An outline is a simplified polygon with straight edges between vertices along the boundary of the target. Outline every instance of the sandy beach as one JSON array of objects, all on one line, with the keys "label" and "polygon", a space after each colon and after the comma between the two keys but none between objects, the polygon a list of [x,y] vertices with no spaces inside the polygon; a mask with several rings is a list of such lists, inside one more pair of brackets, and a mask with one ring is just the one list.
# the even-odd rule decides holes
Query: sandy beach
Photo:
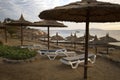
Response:
[{"label": "sandy beach", "polygon": [[[54,60],[49,60],[48,57],[44,56],[41,56],[38,54],[37,53],[36,60],[31,62],[18,63],[14,64],[15,63],[5,63],[1,57],[0,60],[0,80],[83,80],[83,78],[84,68],[82,64],[76,69],[72,69],[71,67],[61,63],[59,60],[62,57],[58,57]],[[117,63],[113,61],[105,56],[97,55],[97,59],[95,63],[96,64],[88,64],[91,66],[88,69],[88,80],[118,80],[120,79],[119,74],[120,76],[120,65]],[[119,50],[113,52],[108,56],[111,57],[112,55],[112,59],[114,58],[116,60],[120,60],[120,57]],[[6,43],[6,45],[20,45],[20,41],[13,39],[9,39],[8,43]],[[44,47],[41,48],[43,49],[47,47],[43,43],[35,41],[34,42],[30,41],[24,41],[24,44],[39,44]],[[93,50],[89,49],[91,50],[89,51],[95,51]],[[51,45],[53,45],[52,43]],[[14,44],[13,43],[14,41]]]},{"label": "sandy beach", "polygon": [[[71,69],[71,67],[69,66],[64,65],[58,60],[60,59],[57,59],[53,61],[48,60],[48,58],[46,57],[42,57],[38,55],[38,57],[36,61],[32,62],[17,64],[15,64],[3,63],[1,59],[0,64],[0,79],[3,80],[83,80],[83,66],[80,66],[76,69]],[[108,60],[101,57],[98,57],[96,62],[93,66],[88,69],[88,80],[119,80],[120,76],[119,78],[120,73],[118,72],[120,72],[120,68],[115,64]]]},{"label": "sandy beach", "polygon": [[0,0],[0,58],[0,80],[120,80],[120,26],[119,28],[120,22],[120,0],[107,0],[107,2],[103,2],[106,0],[67,0],[54,0],[54,3],[50,0]]}]

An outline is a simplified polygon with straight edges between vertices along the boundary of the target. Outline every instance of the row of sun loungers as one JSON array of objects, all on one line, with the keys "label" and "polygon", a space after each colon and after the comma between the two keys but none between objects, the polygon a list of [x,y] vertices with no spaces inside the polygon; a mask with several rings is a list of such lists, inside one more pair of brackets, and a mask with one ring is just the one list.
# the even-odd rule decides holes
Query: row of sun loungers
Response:
[{"label": "row of sun loungers", "polygon": [[77,54],[73,51],[70,51],[70,52],[65,49],[59,49],[55,50],[40,50],[36,51],[41,55],[44,56],[42,55],[46,55],[50,60],[54,60],[57,56],[75,56]]},{"label": "row of sun loungers", "polygon": [[[54,59],[58,56],[62,57],[60,60],[60,62],[64,63],[62,64],[70,65],[72,69],[76,69],[80,63],[84,63],[85,59],[84,57],[84,53],[79,55],[75,54],[77,53],[73,51],[68,51],[65,49],[61,49],[47,50],[39,50],[41,46],[39,45],[24,45],[20,47],[23,48],[28,48],[29,50],[33,50],[37,49],[37,52],[42,56],[47,56],[49,60],[56,60]],[[95,64],[96,59],[96,55],[91,53],[89,53],[88,56],[88,61],[93,64],[94,62]]]},{"label": "row of sun loungers", "polygon": [[[54,59],[58,56],[62,56],[62,58],[60,60],[63,64],[70,65],[72,69],[73,69],[77,68],[80,63],[84,63],[85,60],[84,55],[85,54],[77,55],[76,52],[72,51],[68,51],[65,49],[58,49],[56,50],[38,50],[37,52],[42,56],[46,56],[51,60],[56,60]],[[94,62],[95,64],[96,56],[95,54],[89,53],[88,56],[88,61],[93,64]]]}]

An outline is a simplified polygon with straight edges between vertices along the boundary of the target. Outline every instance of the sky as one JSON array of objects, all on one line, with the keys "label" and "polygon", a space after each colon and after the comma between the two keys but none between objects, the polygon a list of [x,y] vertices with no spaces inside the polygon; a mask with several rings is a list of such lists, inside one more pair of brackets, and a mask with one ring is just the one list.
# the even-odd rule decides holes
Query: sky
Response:
[{"label": "sky", "polygon": [[[36,22],[34,21],[38,21],[41,19],[38,16],[40,12],[42,12],[44,10],[51,9],[57,6],[60,6],[68,4],[72,2],[79,1],[81,0],[0,0],[0,21],[2,21],[6,18],[19,19],[20,15],[23,14],[24,18],[29,21]],[[91,23],[90,26],[90,28],[95,28],[107,30],[120,30],[120,23],[103,23],[105,24],[101,23]],[[68,26],[68,28],[63,28],[66,29],[85,29],[85,23],[79,23],[65,22],[61,22]],[[98,1],[102,1],[114,3],[120,4],[120,0],[96,0]],[[52,28],[55,29],[61,29],[59,28]],[[40,29],[42,29],[41,27]]]}]

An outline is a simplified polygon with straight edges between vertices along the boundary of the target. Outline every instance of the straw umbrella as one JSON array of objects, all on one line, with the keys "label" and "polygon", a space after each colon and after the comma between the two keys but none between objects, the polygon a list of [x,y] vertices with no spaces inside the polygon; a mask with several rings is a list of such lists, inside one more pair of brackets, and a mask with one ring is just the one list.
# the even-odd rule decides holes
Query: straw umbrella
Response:
[{"label": "straw umbrella", "polygon": [[76,39],[77,41],[76,31],[73,36],[72,32],[71,35],[66,37],[67,41],[70,41],[71,43],[71,47],[73,44],[74,48],[75,51],[76,47]]},{"label": "straw umbrella", "polygon": [[[76,40],[78,41],[82,41],[84,44],[85,42],[86,35],[84,34],[85,35],[80,37]],[[88,34],[88,41],[93,40],[95,36]]]},{"label": "straw umbrella", "polygon": [[4,20],[3,24],[1,21],[0,24],[0,29],[4,29],[5,39],[6,44],[7,42],[7,32],[6,27],[4,23],[6,22]]},{"label": "straw umbrella", "polygon": [[30,26],[43,27],[47,27],[48,35],[48,49],[49,51],[49,46],[50,44],[49,45],[50,39],[49,40],[50,35],[50,27],[68,27],[63,24],[56,21],[50,20],[44,20],[42,21],[35,22]]},{"label": "straw umbrella", "polygon": [[58,40],[64,40],[64,38],[62,36],[58,35],[58,32],[55,33],[57,34],[53,36],[52,35],[51,40],[56,40],[56,44],[58,47]]},{"label": "straw umbrella", "polygon": [[102,43],[97,37],[97,35],[95,35],[94,40],[93,39],[92,43],[95,47],[95,52],[97,55],[97,45],[103,44]]},{"label": "straw umbrella", "polygon": [[66,37],[67,40],[71,40],[71,39],[73,36],[72,32],[71,35]]},{"label": "straw umbrella", "polygon": [[76,40],[78,39],[75,31],[74,36],[74,51],[76,48]]},{"label": "straw umbrella", "polygon": [[117,40],[109,36],[109,34],[106,34],[106,36],[101,37],[100,40],[105,43],[108,44],[106,43],[113,42],[119,42]]},{"label": "straw umbrella", "polygon": [[24,27],[22,26],[28,26],[32,23],[30,22],[25,20],[22,14],[21,13],[21,18],[20,16],[19,20],[10,20],[9,18],[6,24],[7,25],[16,26],[20,26],[21,28],[21,45],[23,45],[23,29]]},{"label": "straw umbrella", "polygon": [[66,40],[71,42],[71,46],[72,46],[72,42],[73,34],[71,32],[71,35],[66,37]]},{"label": "straw umbrella", "polygon": [[104,43],[105,44],[107,45],[103,45],[106,47],[107,55],[109,53],[109,49],[108,51],[109,46],[108,43],[111,42],[117,42],[119,41],[109,36],[109,34],[106,34],[106,36],[100,38],[100,41]]},{"label": "straw umbrella", "polygon": [[85,61],[84,65],[85,63],[84,72],[84,79],[87,79],[87,68],[88,60],[87,62],[88,58],[88,40],[89,26],[89,22],[119,22],[120,20],[120,5],[116,4],[114,4],[106,2],[101,2],[94,0],[84,0],[80,1],[68,4],[68,5],[57,7],[53,9],[47,10],[40,13],[39,17],[43,19],[49,19],[56,20],[65,21],[80,22],[86,22],[86,32],[85,30],[86,34],[85,47]]},{"label": "straw umbrella", "polygon": [[[88,39],[90,40],[94,38],[95,36],[88,34]],[[84,37],[85,40],[86,34],[82,37]]]}]

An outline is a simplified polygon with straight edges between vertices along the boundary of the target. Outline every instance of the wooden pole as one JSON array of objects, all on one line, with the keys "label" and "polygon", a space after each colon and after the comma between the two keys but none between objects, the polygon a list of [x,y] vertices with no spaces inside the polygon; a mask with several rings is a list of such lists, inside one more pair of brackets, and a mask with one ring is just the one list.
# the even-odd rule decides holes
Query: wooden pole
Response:
[{"label": "wooden pole", "polygon": [[86,28],[85,35],[86,33],[85,40],[85,57],[84,70],[84,80],[87,80],[87,71],[88,59],[88,42],[89,30],[89,17],[90,15],[89,8],[87,8],[86,13]]},{"label": "wooden pole", "polygon": [[58,33],[56,33],[57,43],[57,47],[58,45]]},{"label": "wooden pole", "polygon": [[50,47],[49,41],[49,37],[50,33],[49,30],[49,26],[48,28],[48,51],[49,49],[49,45]]},{"label": "wooden pole", "polygon": [[21,24],[21,47],[23,44],[23,26]]},{"label": "wooden pole", "polygon": [[95,45],[95,52],[97,55],[97,45]]},{"label": "wooden pole", "polygon": [[58,45],[58,38],[57,40],[57,47]]},{"label": "wooden pole", "polygon": [[109,54],[109,50],[108,43],[107,44],[107,54]]}]

